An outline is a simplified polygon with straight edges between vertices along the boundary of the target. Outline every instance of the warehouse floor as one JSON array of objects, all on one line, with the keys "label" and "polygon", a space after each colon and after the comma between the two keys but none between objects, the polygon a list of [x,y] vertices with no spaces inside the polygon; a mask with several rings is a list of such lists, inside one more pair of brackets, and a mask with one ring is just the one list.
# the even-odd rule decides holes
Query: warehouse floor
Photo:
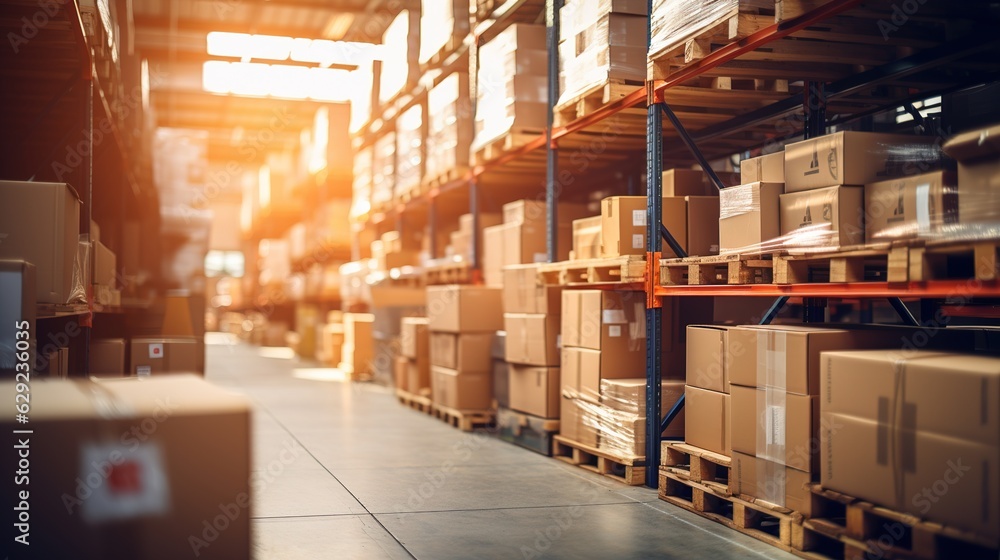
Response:
[{"label": "warehouse floor", "polygon": [[653,489],[629,487],[481,434],[465,434],[435,419],[400,406],[385,387],[344,382],[338,371],[297,363],[287,348],[254,348],[226,335],[211,333],[208,339],[207,379],[248,395],[254,401],[254,550],[256,559],[371,558],[447,559],[452,558],[793,558],[788,554],[661,501]]}]

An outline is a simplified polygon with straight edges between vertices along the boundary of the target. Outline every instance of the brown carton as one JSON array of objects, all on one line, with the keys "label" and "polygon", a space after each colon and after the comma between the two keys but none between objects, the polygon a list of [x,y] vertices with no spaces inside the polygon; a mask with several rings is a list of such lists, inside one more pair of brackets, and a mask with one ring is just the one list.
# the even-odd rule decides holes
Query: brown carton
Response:
[{"label": "brown carton", "polygon": [[986,128],[962,133],[949,140],[944,146],[944,150],[959,162],[958,169],[958,190],[959,218],[963,224],[986,222],[994,222],[998,220],[997,210],[1000,206],[1000,151],[1000,124]]},{"label": "brown carton", "polygon": [[[689,196],[684,198],[687,202],[686,234],[687,242],[686,250],[689,256],[704,256],[715,255],[719,253],[719,229],[717,225],[720,219],[720,200],[718,196]],[[669,247],[665,251],[670,252]]]},{"label": "brown carton", "polygon": [[819,397],[793,394],[778,390],[764,390],[733,385],[731,389],[731,443],[733,451],[766,459],[804,472],[819,473]]},{"label": "brown carton", "polygon": [[197,371],[199,346],[194,338],[172,338],[136,337],[131,340],[130,349],[130,370],[131,374],[142,377],[170,373],[188,373]]},{"label": "brown carton", "polygon": [[722,393],[687,386],[685,392],[685,441],[691,445],[727,456],[731,455],[730,426],[730,396]]},{"label": "brown carton", "polygon": [[[631,415],[635,415],[640,421],[644,422],[646,417],[646,380],[642,378],[630,379],[601,379],[601,403],[615,410]],[[661,383],[661,405],[660,418],[664,417],[685,391],[685,385],[684,381],[664,380]],[[684,412],[683,408],[663,433],[663,437],[684,438]],[[645,435],[645,426],[637,434],[641,431],[641,435]],[[644,451],[635,454],[644,455]]]},{"label": "brown carton", "polygon": [[[602,257],[615,257],[625,255],[646,255],[647,198],[643,196],[616,196],[603,199],[601,203],[602,215]],[[668,229],[682,248],[687,249],[687,204],[684,198],[673,197],[663,199],[661,221]],[[663,258],[669,258],[675,255],[668,248],[664,247]]]},{"label": "brown carton", "polygon": [[866,240],[876,242],[916,237],[937,233],[943,224],[957,222],[958,214],[956,191],[956,179],[953,173],[938,171],[926,174],[868,184],[864,187]]},{"label": "brown carton", "polygon": [[686,377],[687,385],[713,391],[728,393],[730,381],[728,371],[733,354],[742,355],[730,342],[729,333],[734,327],[722,325],[688,325],[687,330]]},{"label": "brown carton", "polygon": [[373,372],[373,367],[375,359],[374,330],[374,315],[361,313],[345,313],[343,317],[344,331],[344,343],[341,348],[341,359],[340,368],[351,373],[353,379]]},{"label": "brown carton", "polygon": [[436,366],[431,368],[432,401],[436,404],[445,407],[460,410],[485,410],[490,408],[492,400],[492,387],[491,372],[473,373],[461,373],[455,370]]},{"label": "brown carton", "polygon": [[503,268],[503,310],[508,313],[534,313],[559,315],[561,311],[561,298],[562,286],[543,285],[538,282],[538,266],[533,263],[523,265],[511,265]]},{"label": "brown carton", "polygon": [[768,386],[776,388],[784,387],[788,393],[804,395],[819,395],[820,354],[825,351],[861,348],[899,348],[904,332],[897,329],[845,329],[788,325],[774,325],[764,326],[752,325],[729,329],[729,380],[731,384],[749,387]]},{"label": "brown carton", "polygon": [[702,170],[682,169],[670,169],[662,173],[662,197],[711,196],[717,195],[718,191],[714,186],[710,184],[706,175]]},{"label": "brown carton", "polygon": [[578,219],[572,222],[573,248],[572,259],[577,260],[593,259],[601,257],[601,249],[602,239],[601,235],[602,225],[602,216],[591,217]]},{"label": "brown carton", "polygon": [[89,352],[89,357],[90,373],[98,375],[115,375],[124,376],[127,371],[125,365],[125,348],[126,344],[124,339],[99,339],[91,342]]},{"label": "brown carton", "polygon": [[404,317],[401,321],[400,348],[400,354],[405,357],[415,359],[422,357],[426,357],[429,351],[429,335],[428,326],[429,322],[426,317]]},{"label": "brown carton", "polygon": [[407,391],[416,395],[429,395],[431,382],[430,379],[430,359],[423,359],[418,361],[409,360],[407,365],[406,372],[406,383]]},{"label": "brown carton", "polygon": [[909,136],[877,133],[848,131],[834,133],[787,145],[785,149],[785,164],[784,168],[786,192],[790,193],[839,185],[861,185],[921,172],[941,159],[940,150],[934,143],[936,139],[932,137]]},{"label": "brown carton", "polygon": [[464,285],[427,286],[427,310],[430,330],[442,332],[481,332],[494,331],[502,329],[501,289]]},{"label": "brown carton", "polygon": [[539,366],[559,366],[559,337],[560,315],[550,315],[514,313],[504,313],[504,329],[507,334],[506,347],[506,361],[512,363]]},{"label": "brown carton", "polygon": [[[503,223],[510,224],[528,223],[547,224],[547,205],[545,200],[526,199],[504,204],[502,208]],[[570,224],[575,219],[588,216],[586,205],[561,203],[557,207],[557,213],[560,223]]]},{"label": "brown carton", "polygon": [[[30,438],[30,556],[36,558],[183,558],[195,555],[205,559],[251,558],[251,487],[256,479],[251,470],[251,405],[245,397],[219,388],[193,375],[136,379],[32,380],[31,428],[38,431]],[[14,402],[16,383],[0,383],[0,393],[7,402]],[[5,462],[16,465],[18,452],[13,441],[3,456]],[[24,428],[10,414],[3,427],[8,432]],[[288,447],[288,460],[301,459],[294,448]]]},{"label": "brown carton", "polygon": [[409,359],[403,356],[397,356],[395,359],[393,371],[394,385],[397,389],[408,391],[408,384],[409,378],[408,367],[410,363]]},{"label": "brown carton", "polygon": [[510,363],[509,370],[509,396],[510,408],[528,414],[544,418],[558,418],[560,401],[560,368],[516,365]]},{"label": "brown carton", "polygon": [[924,351],[859,351],[824,353],[822,379],[821,476],[823,486],[900,511],[995,538],[1000,537],[1000,499],[996,491],[1000,482],[1000,420],[994,412],[1000,408],[1000,359],[986,356]]},{"label": "brown carton", "polygon": [[720,205],[719,236],[720,252],[734,251],[746,247],[766,246],[767,242],[777,238],[781,233],[779,221],[779,197],[784,193],[784,185],[780,183],[757,182],[726,188],[720,192]]},{"label": "brown carton", "polygon": [[564,347],[576,347],[601,350],[603,359],[621,372],[615,377],[635,377],[645,371],[646,336],[644,300],[634,292],[619,292],[596,290],[567,290],[563,292],[562,327],[562,343]]},{"label": "brown carton", "polygon": [[787,246],[823,247],[840,247],[864,244],[864,187],[844,186],[836,186],[805,191],[788,193],[786,184],[786,193],[779,197],[781,235],[790,237],[785,242]]},{"label": "brown carton", "polygon": [[483,229],[483,246],[482,261],[483,277],[485,285],[491,287],[504,287],[503,275],[504,259],[504,225],[488,227]]},{"label": "brown carton", "polygon": [[810,482],[810,474],[764,459],[738,452],[734,450],[732,454],[731,472],[729,480],[729,492],[735,495],[752,498],[756,501],[762,501],[799,512],[807,516],[812,516]]},{"label": "brown carton", "polygon": [[742,185],[759,182],[770,183],[784,183],[784,178],[785,152],[774,153],[746,159],[740,162],[740,176]]},{"label": "brown carton", "polygon": [[430,362],[432,366],[458,370],[463,373],[487,373],[491,371],[491,362],[490,351],[493,337],[493,333],[457,333],[431,332],[429,337],[430,349]]},{"label": "brown carton", "polygon": [[599,351],[575,348],[562,348],[561,369],[562,396],[560,408],[560,433],[577,442],[594,447],[598,446],[598,433],[595,427],[584,425],[584,417],[592,412],[600,401],[601,357]]}]

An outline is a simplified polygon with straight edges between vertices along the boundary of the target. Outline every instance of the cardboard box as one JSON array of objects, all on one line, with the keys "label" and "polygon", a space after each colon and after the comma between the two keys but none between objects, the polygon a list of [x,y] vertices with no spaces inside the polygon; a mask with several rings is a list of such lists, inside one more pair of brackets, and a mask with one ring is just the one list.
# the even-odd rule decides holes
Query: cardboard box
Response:
[{"label": "cardboard box", "polygon": [[[543,199],[526,199],[504,204],[502,208],[502,218],[504,224],[516,224],[531,223],[544,225],[547,221],[547,202]],[[557,207],[557,213],[560,223],[569,224],[574,220],[588,215],[586,205],[580,204],[560,203]]]},{"label": "cardboard box", "polygon": [[783,183],[754,182],[724,189],[720,193],[719,246],[722,253],[737,250],[741,248],[762,246],[781,235],[779,215],[779,199],[784,191]]},{"label": "cardboard box", "polygon": [[396,388],[404,391],[408,391],[408,380],[409,376],[408,371],[408,367],[410,363],[409,359],[403,356],[397,356],[394,363],[394,368],[393,372],[394,384]]},{"label": "cardboard box", "polygon": [[[32,380],[31,428],[38,431],[30,439],[30,556],[34,558],[183,558],[192,556],[192,543],[202,543],[206,520],[211,524],[221,513],[231,512],[208,546],[196,548],[201,558],[226,559],[251,557],[251,407],[248,399],[192,376],[167,376],[143,379]],[[0,393],[7,402],[14,402],[15,383],[0,383]],[[8,444],[2,460],[16,465],[18,449]],[[8,431],[22,429],[10,414],[3,426]],[[100,480],[90,485],[80,481]]]},{"label": "cardboard box", "polygon": [[958,191],[959,217],[962,224],[998,221],[997,210],[1000,206],[1000,147],[1000,125],[995,125],[987,128],[965,132],[954,137],[944,144],[944,151],[959,162],[958,169]]},{"label": "cardboard box", "polygon": [[499,407],[510,408],[509,391],[509,365],[504,361],[495,359],[492,361],[493,383],[493,395]]},{"label": "cardboard box", "polygon": [[849,131],[835,133],[787,145],[785,149],[785,164],[784,169],[786,194],[807,190],[842,185],[858,186],[929,170],[940,165],[941,153],[934,137],[925,137]]},{"label": "cardboard box", "polygon": [[130,348],[130,374],[141,377],[171,373],[189,373],[198,371],[198,356],[199,346],[195,338],[174,338],[136,337],[131,339]]},{"label": "cardboard box", "polygon": [[729,394],[730,379],[728,371],[730,362],[742,355],[742,351],[730,342],[729,333],[735,327],[722,325],[689,325],[687,329],[686,376],[686,385]]},{"label": "cardboard box", "polygon": [[662,197],[710,196],[718,195],[718,190],[709,181],[704,171],[688,169],[672,169],[662,172]]},{"label": "cardboard box", "polygon": [[808,517],[812,515],[812,500],[809,485],[811,481],[810,474],[764,459],[733,450],[729,482],[729,492],[735,495],[748,497],[799,512]]},{"label": "cardboard box", "polygon": [[645,303],[638,292],[618,292],[598,290],[564,290],[561,329],[563,346],[586,348],[602,351],[602,357],[621,371],[620,377],[634,377],[645,372],[646,335],[645,320]]},{"label": "cardboard box", "polygon": [[941,171],[869,184],[865,186],[865,216],[866,238],[869,242],[889,241],[922,236],[938,232],[942,225],[958,222],[957,179],[953,173]]},{"label": "cardboard box", "polygon": [[531,264],[511,265],[503,268],[503,311],[509,313],[530,313],[560,315],[561,310],[561,294],[564,286],[543,285],[539,283],[537,265]]},{"label": "cardboard box", "polygon": [[92,277],[92,283],[99,285],[113,287],[117,286],[116,277],[116,255],[101,242],[96,241],[93,243],[94,257],[94,267]]},{"label": "cardboard box", "polygon": [[89,349],[89,366],[91,374],[125,376],[126,372],[125,359],[125,340],[118,338],[113,339],[100,339],[91,341]]},{"label": "cardboard box", "polygon": [[62,183],[0,181],[0,234],[4,235],[0,248],[0,259],[28,261],[35,266],[36,296],[39,303],[66,304],[73,294],[74,263],[77,256],[80,226],[80,213],[81,203],[77,195],[69,185]]},{"label": "cardboard box", "polygon": [[731,389],[731,443],[733,451],[758,457],[808,473],[819,473],[819,401],[817,396],[798,395],[779,390],[742,387],[734,385]]},{"label": "cardboard box", "polygon": [[493,337],[493,333],[453,333],[431,332],[429,337],[430,345],[430,362],[432,366],[454,369],[464,373],[487,373],[491,371],[491,358],[490,353]]},{"label": "cardboard box", "polygon": [[571,259],[576,260],[592,259],[601,257],[601,251],[602,239],[601,235],[602,227],[602,216],[595,216],[593,217],[579,219],[572,221],[572,233],[573,239]]},{"label": "cardboard box", "polygon": [[584,425],[584,416],[591,413],[600,400],[601,362],[600,352],[592,350],[563,347],[561,371],[562,396],[560,406],[560,434],[584,445],[598,447],[598,431],[592,426]]},{"label": "cardboard box", "polygon": [[742,185],[759,182],[770,183],[778,183],[783,184],[785,180],[784,176],[785,156],[785,152],[776,152],[771,154],[745,159],[740,162],[740,176]]},{"label": "cardboard box", "polygon": [[429,353],[429,320],[425,317],[405,317],[401,319],[400,348],[400,354],[405,357],[413,359],[417,359],[422,357],[426,358]]},{"label": "cardboard box", "polygon": [[322,360],[325,364],[335,366],[340,363],[342,356],[342,347],[344,343],[344,328],[342,323],[328,323],[323,326],[321,338]]},{"label": "cardboard box", "polygon": [[785,241],[785,245],[813,247],[819,246],[840,247],[864,244],[864,187],[836,186],[780,195],[779,199],[781,234],[785,236],[796,232],[796,236]]},{"label": "cardboard box", "polygon": [[544,225],[536,222],[528,223],[506,223],[501,226],[503,239],[503,265],[535,263],[547,261],[546,229]]},{"label": "cardboard box", "polygon": [[784,386],[787,392],[802,395],[818,395],[820,390],[819,377],[821,352],[860,348],[899,348],[906,335],[899,329],[845,329],[801,326],[797,325],[753,325],[733,328],[727,333],[730,347],[728,372],[730,384],[748,387],[769,386],[777,388]]},{"label": "cardboard box", "polygon": [[492,403],[492,383],[490,371],[477,373],[461,372],[451,369],[434,366],[431,370],[432,401],[437,405],[458,410],[485,410],[490,408]]},{"label": "cardboard box", "polygon": [[[686,234],[687,241],[686,250],[690,256],[704,256],[715,255],[719,253],[719,229],[716,225],[720,219],[720,198],[716,196],[704,196],[698,197],[690,196],[685,198],[687,203]],[[667,252],[671,252],[668,247]]]},{"label": "cardboard box", "polygon": [[731,456],[730,419],[730,396],[722,393],[687,386],[685,390],[685,442],[691,445],[727,456]]},{"label": "cardboard box", "polygon": [[505,285],[503,277],[504,257],[504,233],[505,229],[503,225],[484,228],[483,233],[483,251],[481,261],[485,286],[497,288]]},{"label": "cardboard box", "polygon": [[504,329],[506,333],[506,361],[512,363],[539,366],[558,366],[560,357],[560,340],[559,336],[560,320],[560,315],[525,314],[521,313],[504,313]]},{"label": "cardboard box", "polygon": [[515,364],[509,364],[509,400],[510,408],[528,414],[544,418],[559,418],[560,392],[560,371],[558,367],[548,367],[526,366]]},{"label": "cardboard box", "polygon": [[[602,248],[601,252],[603,257],[614,257],[626,255],[646,255],[647,211],[647,198],[643,196],[616,196],[603,199],[601,203],[602,229]],[[681,246],[687,250],[687,204],[684,198],[663,198],[661,220]],[[662,254],[666,259],[675,255],[665,246]]]},{"label": "cardboard box", "polygon": [[[633,378],[629,379],[601,379],[601,403],[615,410],[631,415],[635,415],[639,420],[644,421],[646,417],[646,378]],[[675,380],[662,380],[661,385],[661,405],[660,418],[664,417],[685,391],[685,382]],[[666,437],[684,439],[684,413],[683,408],[662,435]],[[644,426],[641,431],[644,436],[645,430]],[[644,455],[643,451],[637,455]]]},{"label": "cardboard box", "polygon": [[488,287],[464,285],[427,286],[427,310],[430,330],[441,332],[485,332],[501,330],[503,321],[501,296],[502,290]]},{"label": "cardboard box", "polygon": [[406,390],[413,394],[423,396],[430,396],[431,388],[430,359],[417,361],[409,360],[406,367]]},{"label": "cardboard box", "polygon": [[994,411],[1000,409],[1000,358],[929,351],[847,351],[824,353],[822,379],[821,473],[823,486],[947,525],[996,538],[1000,537],[1000,500],[996,491],[1000,482],[1000,421]]},{"label": "cardboard box", "polygon": [[341,350],[342,360],[339,367],[350,373],[353,380],[374,372],[375,351],[374,336],[374,315],[361,313],[345,313],[343,317],[344,333],[344,343]]}]

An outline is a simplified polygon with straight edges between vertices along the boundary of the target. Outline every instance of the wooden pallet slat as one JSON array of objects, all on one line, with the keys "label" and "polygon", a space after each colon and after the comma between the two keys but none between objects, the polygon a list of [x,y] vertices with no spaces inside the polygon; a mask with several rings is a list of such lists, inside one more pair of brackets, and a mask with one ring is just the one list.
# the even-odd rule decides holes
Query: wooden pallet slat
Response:
[{"label": "wooden pallet slat", "polygon": [[424,269],[424,284],[429,285],[456,284],[467,284],[472,282],[472,268],[469,262],[450,262],[430,266]]},{"label": "wooden pallet slat", "polygon": [[645,471],[647,467],[643,457],[631,457],[621,456],[571,440],[557,434],[553,438],[552,457],[567,463],[616,480],[632,486],[639,486],[645,484]]},{"label": "wooden pallet slat", "polygon": [[616,283],[626,284],[630,283],[643,282],[645,278],[645,258],[632,255],[620,257],[577,260],[542,264],[538,268],[539,280],[542,284],[569,285],[601,284]]},{"label": "wooden pallet slat", "polygon": [[396,389],[397,400],[403,405],[426,414],[433,414],[433,406],[429,396],[417,395],[400,389]]},{"label": "wooden pallet slat", "polygon": [[911,247],[908,252],[909,274],[910,281],[965,279],[974,278],[981,281],[992,281],[1000,277],[1000,262],[997,252],[1000,247],[1000,240],[966,241],[943,241],[928,242],[919,246]]},{"label": "wooden pallet slat", "polygon": [[773,270],[774,262],[771,255],[765,254],[729,254],[723,255],[660,260],[660,285],[709,285],[726,284],[733,285],[756,284],[765,284],[773,282]]},{"label": "wooden pallet slat", "polygon": [[614,101],[624,98],[645,86],[644,82],[610,77],[607,81],[595,84],[564,102],[554,106],[554,126],[563,126],[577,119],[587,115]]},{"label": "wooden pallet slat", "polygon": [[680,442],[661,442],[661,468],[681,477],[685,477],[690,480],[712,486],[722,492],[727,492],[731,469],[731,461],[729,457]]},{"label": "wooden pallet slat", "polygon": [[477,428],[489,428],[494,424],[496,415],[494,410],[459,410],[443,406],[436,404],[432,404],[433,416],[456,428],[466,432],[470,432]]},{"label": "wooden pallet slat", "polygon": [[426,178],[423,182],[421,188],[421,194],[425,194],[434,188],[442,187],[459,179],[466,175],[469,170],[469,166],[460,165],[451,168],[433,177]]},{"label": "wooden pallet slat", "polygon": [[544,134],[544,130],[520,129],[515,129],[506,132],[494,139],[475,149],[473,153],[473,160],[476,165],[481,165],[487,163],[500,157],[506,153],[526,144]]},{"label": "wooden pallet slat", "polygon": [[774,283],[779,284],[870,282],[872,281],[889,282],[905,281],[905,277],[890,276],[890,271],[898,275],[898,268],[890,268],[890,264],[898,262],[900,252],[905,251],[906,247],[894,247],[885,244],[859,248],[846,248],[839,250],[821,251],[782,255],[774,258]]}]

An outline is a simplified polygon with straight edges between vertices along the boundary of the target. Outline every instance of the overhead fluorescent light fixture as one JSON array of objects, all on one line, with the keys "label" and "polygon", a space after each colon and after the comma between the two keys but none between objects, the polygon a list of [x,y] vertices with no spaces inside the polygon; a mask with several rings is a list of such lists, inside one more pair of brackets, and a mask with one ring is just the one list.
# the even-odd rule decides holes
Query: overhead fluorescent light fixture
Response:
[{"label": "overhead fluorescent light fixture", "polygon": [[209,55],[238,58],[246,63],[253,59],[279,61],[291,60],[298,62],[314,63],[326,67],[333,65],[355,66],[382,58],[382,47],[375,44],[267,35],[221,32],[209,32],[207,36],[207,50]]}]

